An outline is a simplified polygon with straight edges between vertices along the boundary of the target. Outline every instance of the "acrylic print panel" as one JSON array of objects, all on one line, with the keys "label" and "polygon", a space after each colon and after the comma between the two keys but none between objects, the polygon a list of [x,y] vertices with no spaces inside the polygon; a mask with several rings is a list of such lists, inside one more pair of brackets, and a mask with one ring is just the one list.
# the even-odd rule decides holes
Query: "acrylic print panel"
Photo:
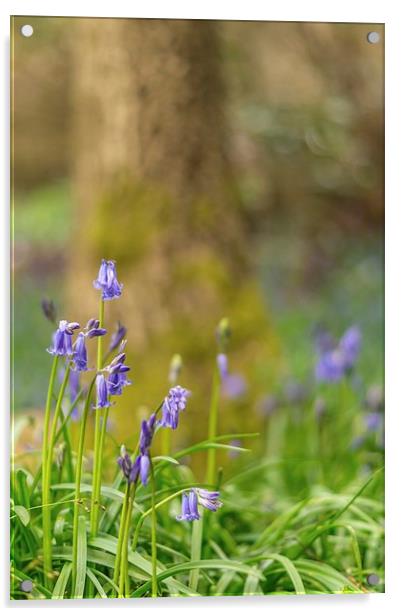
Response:
[{"label": "acrylic print panel", "polygon": [[383,549],[383,426],[383,77],[384,27],[379,24],[352,24],[18,17],[12,19],[13,402],[12,414],[11,595],[13,599],[164,597],[384,592]]}]

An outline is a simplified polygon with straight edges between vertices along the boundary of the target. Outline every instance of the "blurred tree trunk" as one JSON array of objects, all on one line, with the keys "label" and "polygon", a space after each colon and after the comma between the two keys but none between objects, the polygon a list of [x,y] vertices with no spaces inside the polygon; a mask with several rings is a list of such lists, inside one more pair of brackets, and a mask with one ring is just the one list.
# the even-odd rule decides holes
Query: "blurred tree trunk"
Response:
[{"label": "blurred tree trunk", "polygon": [[71,250],[71,296],[78,299],[82,318],[88,318],[96,309],[97,293],[90,288],[101,257],[117,260],[119,277],[126,287],[123,298],[106,306],[128,326],[131,349],[142,353],[155,351],[152,361],[163,374],[167,372],[168,355],[181,352],[188,362],[213,353],[215,324],[223,316],[231,317],[243,336],[248,337],[265,326],[265,312],[257,289],[249,278],[249,249],[245,240],[240,202],[225,149],[227,138],[224,114],[224,91],[220,66],[217,24],[206,21],[79,19],[74,41],[75,59],[74,121],[75,125],[74,194],[76,205],[75,248]]}]

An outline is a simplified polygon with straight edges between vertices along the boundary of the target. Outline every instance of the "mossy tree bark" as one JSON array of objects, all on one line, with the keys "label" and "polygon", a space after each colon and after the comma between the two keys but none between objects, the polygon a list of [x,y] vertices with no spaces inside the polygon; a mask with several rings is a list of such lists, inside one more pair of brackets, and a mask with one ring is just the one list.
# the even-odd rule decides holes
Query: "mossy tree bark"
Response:
[{"label": "mossy tree bark", "polygon": [[[117,259],[120,280],[126,285],[123,298],[109,307],[128,325],[130,346],[141,358],[141,381],[146,373],[156,392],[166,388],[165,381],[158,386],[159,374],[166,374],[169,357],[179,351],[187,363],[202,361],[206,356],[213,357],[215,324],[223,316],[231,317],[238,332],[237,342],[266,333],[265,311],[257,289],[249,278],[251,252],[245,238],[241,204],[226,151],[227,135],[224,114],[224,89],[220,66],[218,24],[206,21],[80,19],[75,37],[75,64],[74,117],[75,123],[74,196],[76,205],[75,248],[72,254],[70,287],[83,319],[95,313],[96,293],[89,290],[101,257]],[[132,402],[144,390],[136,387]],[[146,401],[158,402],[157,395],[152,400],[148,389]]]}]

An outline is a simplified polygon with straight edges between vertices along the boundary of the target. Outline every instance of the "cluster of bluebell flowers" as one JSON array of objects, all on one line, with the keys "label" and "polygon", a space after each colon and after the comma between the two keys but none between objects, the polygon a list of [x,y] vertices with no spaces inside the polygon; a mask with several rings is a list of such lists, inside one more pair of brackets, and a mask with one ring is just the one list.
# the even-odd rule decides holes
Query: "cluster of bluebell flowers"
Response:
[{"label": "cluster of bluebell flowers", "polygon": [[182,496],[182,510],[180,515],[176,516],[177,521],[192,521],[201,519],[198,507],[198,504],[207,509],[215,512],[218,508],[222,506],[222,503],[219,499],[220,493],[217,491],[209,491],[204,489],[193,488],[188,492],[190,493],[184,492]]},{"label": "cluster of bluebell flowers", "polygon": [[103,259],[102,260],[98,275],[96,279],[93,283],[95,288],[102,291],[102,300],[111,300],[121,296],[123,285],[118,282],[116,270],[115,261]]},{"label": "cluster of bluebell flowers", "polygon": [[187,400],[190,394],[189,390],[178,385],[176,385],[170,389],[168,395],[164,400],[162,407],[162,417],[159,423],[160,426],[168,428],[175,429],[178,427],[179,414],[186,408]]},{"label": "cluster of bluebell flowers", "polygon": [[318,359],[315,368],[315,376],[318,381],[323,382],[338,382],[348,373],[353,369],[361,349],[362,338],[360,330],[357,326],[353,326],[348,329],[337,343],[327,335],[318,337],[317,342]]},{"label": "cluster of bluebell flowers", "polygon": [[120,456],[117,461],[124,476],[128,483],[136,483],[139,477],[143,485],[147,486],[151,464],[150,457],[150,448],[155,430],[156,424],[156,415],[154,412],[148,420],[143,420],[141,428],[139,447],[139,453],[133,462],[131,457],[127,452],[124,445],[121,447]]}]

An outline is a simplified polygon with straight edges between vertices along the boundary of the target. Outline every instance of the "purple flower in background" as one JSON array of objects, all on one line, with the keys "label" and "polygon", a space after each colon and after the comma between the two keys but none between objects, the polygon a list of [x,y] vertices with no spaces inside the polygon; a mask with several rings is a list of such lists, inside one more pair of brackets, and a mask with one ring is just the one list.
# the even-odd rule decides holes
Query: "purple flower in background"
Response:
[{"label": "purple flower in background", "polygon": [[[231,459],[233,459],[237,458],[240,454],[240,452],[236,450],[229,450],[228,455]],[[239,439],[232,439],[229,444],[232,446],[237,447],[241,447],[242,443],[243,442]]]},{"label": "purple flower in background", "polygon": [[111,300],[117,297],[121,296],[122,289],[122,285],[118,282],[117,277],[115,262],[111,260],[102,259],[102,260],[97,279],[93,283],[95,288],[102,291],[102,300]]},{"label": "purple flower in background", "polygon": [[340,340],[338,347],[343,355],[344,367],[346,370],[351,369],[354,365],[360,352],[362,337],[360,330],[357,326],[353,326],[346,330],[346,331]]},{"label": "purple flower in background", "polygon": [[65,320],[61,320],[59,323],[59,327],[53,335],[52,342],[52,346],[48,349],[47,349],[49,353],[53,355],[64,356],[69,356],[73,355],[72,340],[73,331],[80,327],[78,323],[74,322],[69,323]]},{"label": "purple flower in background", "polygon": [[317,381],[326,382],[338,382],[344,377],[346,373],[352,369],[358,357],[360,351],[362,339],[361,332],[357,326],[351,326],[344,334],[337,345],[324,351],[320,351],[317,363],[315,367],[315,376]]},{"label": "purple flower in background", "polygon": [[170,389],[168,395],[164,400],[162,408],[162,418],[159,423],[160,426],[176,429],[178,426],[179,413],[186,409],[187,399],[190,394],[189,390],[177,385],[176,386]]},{"label": "purple flower in background", "polygon": [[229,374],[223,379],[222,384],[222,392],[224,397],[230,399],[237,399],[241,397],[246,393],[247,387],[246,382],[242,375],[236,373],[234,374]]},{"label": "purple flower in background", "polygon": [[284,389],[284,393],[286,401],[290,404],[298,404],[304,402],[307,397],[308,392],[306,387],[300,382],[294,379],[289,379],[285,384]]},{"label": "purple flower in background", "polygon": [[111,406],[108,396],[108,390],[106,380],[103,374],[98,374],[96,378],[96,386],[97,400],[95,408],[105,408]]},{"label": "purple flower in background", "polygon": [[112,334],[109,347],[109,352],[111,352],[115,350],[120,344],[124,338],[127,332],[127,328],[124,326],[119,322],[118,323],[117,328],[115,332]]},{"label": "purple flower in background", "polygon": [[219,353],[216,358],[217,366],[219,371],[220,377],[223,381],[229,375],[228,368],[228,359],[226,354],[224,353]]},{"label": "purple flower in background", "polygon": [[317,381],[322,382],[339,382],[344,376],[345,367],[342,353],[336,349],[326,353],[321,356],[318,361],[315,368],[315,376]]},{"label": "purple flower in background", "polygon": [[365,416],[365,423],[367,430],[371,432],[374,432],[378,431],[381,426],[382,418],[382,414],[376,411],[374,411],[369,413]]},{"label": "purple flower in background", "polygon": [[323,398],[319,397],[315,400],[314,411],[315,409],[315,415],[318,420],[322,419],[327,410],[327,406],[326,402]]}]

